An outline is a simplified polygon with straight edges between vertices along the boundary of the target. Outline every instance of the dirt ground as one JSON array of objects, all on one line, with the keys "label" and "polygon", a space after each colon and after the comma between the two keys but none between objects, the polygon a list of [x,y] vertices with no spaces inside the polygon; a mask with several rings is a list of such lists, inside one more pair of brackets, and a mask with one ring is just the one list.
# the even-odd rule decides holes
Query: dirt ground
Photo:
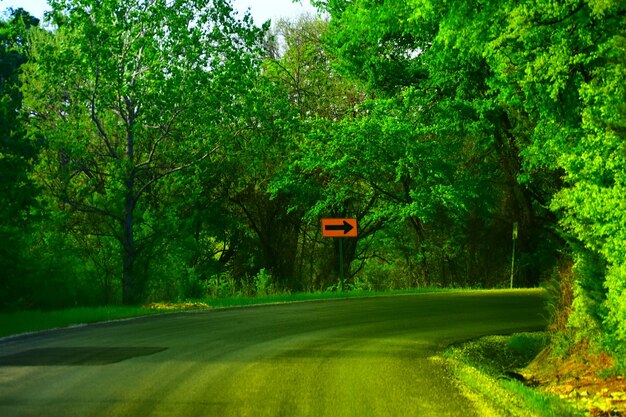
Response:
[{"label": "dirt ground", "polygon": [[564,358],[554,358],[548,350],[541,353],[522,373],[529,383],[539,389],[557,395],[581,409],[586,411],[588,416],[626,416],[626,381],[623,375],[615,375],[614,362],[608,354],[604,353],[597,354],[591,353],[587,345],[583,344],[574,349]]}]

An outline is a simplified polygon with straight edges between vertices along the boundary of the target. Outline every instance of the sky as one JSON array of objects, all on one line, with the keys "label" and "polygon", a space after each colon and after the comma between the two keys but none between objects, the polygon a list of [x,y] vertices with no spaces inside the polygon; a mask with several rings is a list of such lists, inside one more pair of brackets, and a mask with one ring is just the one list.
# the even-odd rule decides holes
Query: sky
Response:
[{"label": "sky", "polygon": [[[274,20],[281,17],[294,18],[305,12],[315,13],[315,9],[310,5],[309,0],[302,0],[298,3],[294,4],[291,0],[234,0],[233,2],[236,10],[242,12],[250,8],[255,24],[259,25],[269,19]],[[0,0],[0,13],[9,7],[16,9],[21,7],[29,12],[36,17],[42,19],[44,11],[49,10],[46,0]]]}]

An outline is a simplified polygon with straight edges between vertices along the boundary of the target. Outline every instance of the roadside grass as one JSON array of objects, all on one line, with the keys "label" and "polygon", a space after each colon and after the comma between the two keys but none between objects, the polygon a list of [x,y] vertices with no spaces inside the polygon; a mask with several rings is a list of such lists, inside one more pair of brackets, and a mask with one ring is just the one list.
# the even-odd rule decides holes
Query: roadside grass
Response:
[{"label": "roadside grass", "polygon": [[82,307],[59,310],[43,311],[24,311],[6,312],[0,313],[0,337],[24,333],[64,327],[86,323],[90,323],[148,315],[162,312],[162,310],[149,308],[138,306],[103,306],[101,307]]},{"label": "roadside grass", "polygon": [[534,333],[521,333],[508,336],[489,336],[447,348],[441,355],[433,358],[433,360],[446,362],[460,381],[460,387],[466,396],[474,402],[485,417],[491,416],[498,417],[502,416],[521,417],[533,416],[542,417],[573,417],[584,416],[583,412],[573,407],[556,396],[535,390],[517,379],[524,378],[516,372],[525,366],[549,343],[550,337],[544,331]]},{"label": "roadside grass", "polygon": [[384,291],[374,291],[356,290],[344,292],[332,292],[328,291],[324,292],[304,293],[281,293],[264,296],[249,297],[243,296],[219,297],[211,297],[193,300],[191,301],[205,303],[211,308],[218,308],[242,306],[261,304],[287,303],[292,302],[322,300],[385,296],[402,295],[426,293],[449,292],[469,291],[469,288],[464,289],[454,288],[419,288],[415,289]]},{"label": "roadside grass", "polygon": [[154,303],[143,306],[118,306],[84,307],[46,311],[30,311],[0,312],[0,337],[83,324],[163,313],[190,310],[218,308],[304,301],[352,298],[438,292],[467,291],[468,289],[423,288],[417,289],[379,292],[371,291],[353,291],[341,293],[331,292],[280,294],[258,297],[244,297],[238,296],[218,298],[206,298],[176,303]]}]

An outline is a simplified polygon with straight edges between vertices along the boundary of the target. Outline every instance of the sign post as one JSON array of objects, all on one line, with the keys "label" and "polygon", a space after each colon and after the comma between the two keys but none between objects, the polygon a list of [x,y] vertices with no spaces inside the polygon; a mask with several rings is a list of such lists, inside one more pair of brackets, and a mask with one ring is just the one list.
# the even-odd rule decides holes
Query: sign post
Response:
[{"label": "sign post", "polygon": [[343,248],[343,239],[340,238],[338,244],[339,242],[339,268],[340,288],[340,292],[344,292],[344,283],[345,279],[344,274],[344,269]]},{"label": "sign post", "polygon": [[513,286],[514,267],[515,259],[515,248],[516,242],[518,235],[518,222],[514,222],[513,226],[512,245],[512,261],[511,266],[510,283],[510,287],[512,290]]},{"label": "sign post", "polygon": [[327,218],[322,220],[322,236],[329,238],[339,238],[338,247],[339,245],[339,267],[340,291],[344,292],[344,280],[345,282],[344,271],[343,244],[343,238],[348,237],[357,237],[358,233],[357,228],[357,220],[354,218]]}]

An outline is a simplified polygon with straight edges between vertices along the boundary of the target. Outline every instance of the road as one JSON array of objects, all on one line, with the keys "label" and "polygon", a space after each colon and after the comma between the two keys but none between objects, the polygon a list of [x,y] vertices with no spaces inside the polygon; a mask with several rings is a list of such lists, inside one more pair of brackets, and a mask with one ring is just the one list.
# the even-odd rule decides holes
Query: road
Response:
[{"label": "road", "polygon": [[483,335],[542,329],[545,325],[542,292],[533,290],[426,294],[299,303],[172,314],[49,332],[0,341],[0,416],[125,416],[132,417],[155,416],[221,416],[476,416],[472,403],[462,395],[448,369],[428,358],[449,344]]}]

